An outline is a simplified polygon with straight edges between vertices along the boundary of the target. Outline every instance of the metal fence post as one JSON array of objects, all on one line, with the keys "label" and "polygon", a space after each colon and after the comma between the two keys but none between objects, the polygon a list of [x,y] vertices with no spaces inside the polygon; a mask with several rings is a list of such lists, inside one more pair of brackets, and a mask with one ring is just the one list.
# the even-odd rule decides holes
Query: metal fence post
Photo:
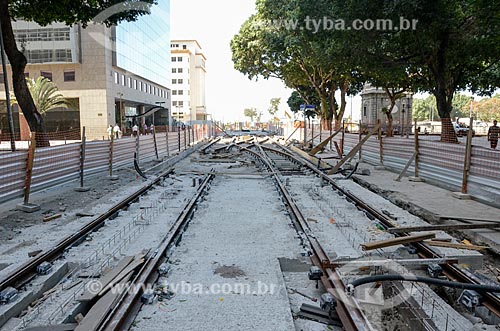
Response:
[{"label": "metal fence post", "polygon": [[169,128],[167,125],[166,136],[166,142],[167,156],[170,156],[169,145]]},{"label": "metal fence post", "polygon": [[178,150],[180,153],[181,149],[181,138],[180,131],[180,127],[178,127]]},{"label": "metal fence post", "polygon": [[75,188],[75,191],[80,192],[86,192],[90,190],[90,188],[84,186],[84,170],[86,151],[86,128],[87,127],[83,126],[82,131],[81,143],[80,152],[80,187]]},{"label": "metal fence post", "polygon": [[189,127],[187,127],[188,142],[188,146],[192,145],[191,144],[191,128]]},{"label": "metal fence post", "polygon": [[[359,142],[363,141],[362,140],[362,123],[360,119],[359,126]],[[359,162],[361,162],[362,158],[362,149],[360,146],[359,153]]]},{"label": "metal fence post", "polygon": [[342,122],[342,127],[341,144],[341,156],[342,158],[344,154],[345,142],[345,121]]},{"label": "metal fence post", "polygon": [[469,130],[468,130],[466,147],[464,163],[463,177],[462,184],[462,188],[461,192],[466,195],[468,190],[467,184],[469,171],[470,171],[472,150],[472,135],[473,119],[471,116],[470,121]]},{"label": "metal fence post", "polygon": [[114,146],[115,134],[112,134],[111,137],[110,141],[109,154],[109,174],[108,179],[113,180],[117,180],[118,178],[117,176],[113,175],[113,168],[114,150]]},{"label": "metal fence post", "polygon": [[381,122],[379,118],[377,121],[377,123],[379,126],[378,132],[379,148],[379,160],[380,166],[383,166],[383,148],[382,133]]},{"label": "metal fence post", "polygon": [[24,191],[24,199],[22,204],[17,204],[17,209],[25,212],[30,213],[40,210],[40,206],[38,205],[29,203],[29,199],[32,179],[33,168],[35,155],[36,145],[36,133],[31,131],[30,137],[31,139],[27,157],[26,166],[26,175]]},{"label": "metal fence post", "polygon": [[156,128],[154,128],[152,134],[153,132],[153,139],[155,152],[156,158],[156,160],[159,160],[158,147],[157,148],[156,132]]},{"label": "metal fence post", "polygon": [[185,126],[183,130],[184,146],[184,150],[188,149],[187,148],[186,139],[187,141],[186,136],[186,128]]}]

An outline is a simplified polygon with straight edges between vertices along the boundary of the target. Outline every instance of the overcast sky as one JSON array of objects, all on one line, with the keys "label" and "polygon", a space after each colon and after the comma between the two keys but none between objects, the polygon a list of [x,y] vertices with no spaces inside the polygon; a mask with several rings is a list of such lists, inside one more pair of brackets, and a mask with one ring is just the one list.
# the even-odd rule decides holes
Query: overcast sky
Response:
[{"label": "overcast sky", "polygon": [[[255,10],[255,0],[171,0],[171,39],[196,39],[200,43],[207,58],[207,76],[206,87],[208,112],[213,114],[215,119],[227,121],[244,120],[243,109],[250,107],[254,107],[266,114],[270,99],[276,97],[281,97],[280,116],[283,116],[284,110],[288,108],[286,102],[292,91],[286,88],[282,82],[276,79],[251,81],[242,74],[235,70],[231,59],[230,42],[234,35],[238,33],[241,25]],[[359,111],[359,102],[355,97],[354,112]],[[350,113],[350,104],[347,105],[346,114]],[[224,8],[223,12],[220,8]]]}]

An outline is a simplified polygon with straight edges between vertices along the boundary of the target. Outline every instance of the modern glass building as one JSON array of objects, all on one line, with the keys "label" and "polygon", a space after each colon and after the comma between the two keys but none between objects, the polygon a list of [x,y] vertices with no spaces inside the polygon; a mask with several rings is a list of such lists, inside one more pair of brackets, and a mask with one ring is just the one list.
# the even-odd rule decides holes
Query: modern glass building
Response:
[{"label": "modern glass building", "polygon": [[136,22],[121,22],[113,31],[116,42],[116,48],[113,55],[113,65],[134,73],[151,81],[159,84],[165,87],[169,86],[170,76],[170,0],[159,0],[157,5],[153,6],[150,15],[140,17]]},{"label": "modern glass building", "polygon": [[[133,124],[130,116],[142,114],[159,105],[170,108],[170,80],[171,70],[170,39],[170,0],[158,0],[157,4],[152,6],[150,14],[142,16],[133,22],[121,22],[116,26],[109,28],[102,24],[89,24],[85,29],[79,24],[69,27],[62,23],[56,23],[46,26],[20,20],[12,22],[19,49],[23,51],[28,61],[24,76],[35,79],[41,75],[55,82],[63,96],[75,100],[73,109],[58,109],[45,116],[48,131],[76,130],[86,127],[87,139],[99,139],[106,135],[106,129],[109,125],[120,124],[124,130]],[[163,125],[168,123],[169,109],[163,109],[148,117],[139,119],[141,123]],[[0,130],[6,131],[5,108],[5,97],[2,80],[0,86]],[[18,129],[21,125],[20,121],[15,121]],[[6,75],[11,76],[9,67]],[[0,76],[4,74],[0,69]]]}]

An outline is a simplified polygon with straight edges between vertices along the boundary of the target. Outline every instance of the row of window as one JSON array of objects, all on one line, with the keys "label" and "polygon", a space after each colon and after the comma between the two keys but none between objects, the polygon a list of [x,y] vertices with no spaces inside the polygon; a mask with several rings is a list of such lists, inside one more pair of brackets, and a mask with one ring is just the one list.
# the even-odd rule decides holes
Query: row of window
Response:
[{"label": "row of window", "polygon": [[183,107],[184,105],[184,101],[172,101],[172,104],[175,108],[176,106]]},{"label": "row of window", "polygon": [[[172,90],[172,95],[184,95],[184,90]],[[189,96],[190,92],[189,89],[187,92],[189,93],[187,93]]]},{"label": "row of window", "polygon": [[[64,80],[64,82],[74,82],[76,79],[76,74],[74,70],[64,70],[63,76]],[[52,81],[53,79],[53,75],[51,71],[40,71],[40,76],[44,77]],[[4,74],[0,72],[0,83],[3,84],[4,80]],[[31,77],[30,76],[28,72],[24,73],[25,77],[27,78]]]},{"label": "row of window", "polygon": [[44,41],[70,41],[70,27],[64,27],[62,28],[51,28],[29,29],[20,29],[14,30],[15,37],[17,41],[21,43],[25,42]]},{"label": "row of window", "polygon": [[168,98],[168,92],[165,90],[157,87],[150,84],[125,75],[114,71],[114,80],[115,84],[120,85],[143,92],[154,95],[164,98]]},{"label": "row of window", "polygon": [[58,62],[72,62],[72,49],[35,49],[33,50],[25,50],[24,53],[29,63],[37,63]]},{"label": "row of window", "polygon": [[[178,44],[171,44],[171,48],[178,48],[181,46]],[[188,49],[187,48],[187,45],[182,45],[184,50]]]},{"label": "row of window", "polygon": [[172,68],[172,73],[183,73],[183,68]]},{"label": "row of window", "polygon": [[183,60],[183,58],[181,57],[172,57],[171,60],[173,62],[182,62]]}]

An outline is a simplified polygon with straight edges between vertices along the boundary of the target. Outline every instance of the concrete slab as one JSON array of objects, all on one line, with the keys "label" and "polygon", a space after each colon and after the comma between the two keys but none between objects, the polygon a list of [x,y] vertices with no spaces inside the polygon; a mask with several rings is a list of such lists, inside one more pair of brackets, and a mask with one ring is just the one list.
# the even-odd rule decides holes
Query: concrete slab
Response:
[{"label": "concrete slab", "polygon": [[32,213],[40,210],[41,208],[39,205],[31,203],[26,204],[22,203],[16,206],[16,209],[27,213]]},{"label": "concrete slab", "polygon": [[411,176],[407,179],[411,182],[424,182],[424,179],[420,178],[422,177],[417,177]]},{"label": "concrete slab", "polygon": [[467,194],[460,192],[453,192],[452,195],[452,197],[460,200],[471,200],[471,196],[468,194]]}]

